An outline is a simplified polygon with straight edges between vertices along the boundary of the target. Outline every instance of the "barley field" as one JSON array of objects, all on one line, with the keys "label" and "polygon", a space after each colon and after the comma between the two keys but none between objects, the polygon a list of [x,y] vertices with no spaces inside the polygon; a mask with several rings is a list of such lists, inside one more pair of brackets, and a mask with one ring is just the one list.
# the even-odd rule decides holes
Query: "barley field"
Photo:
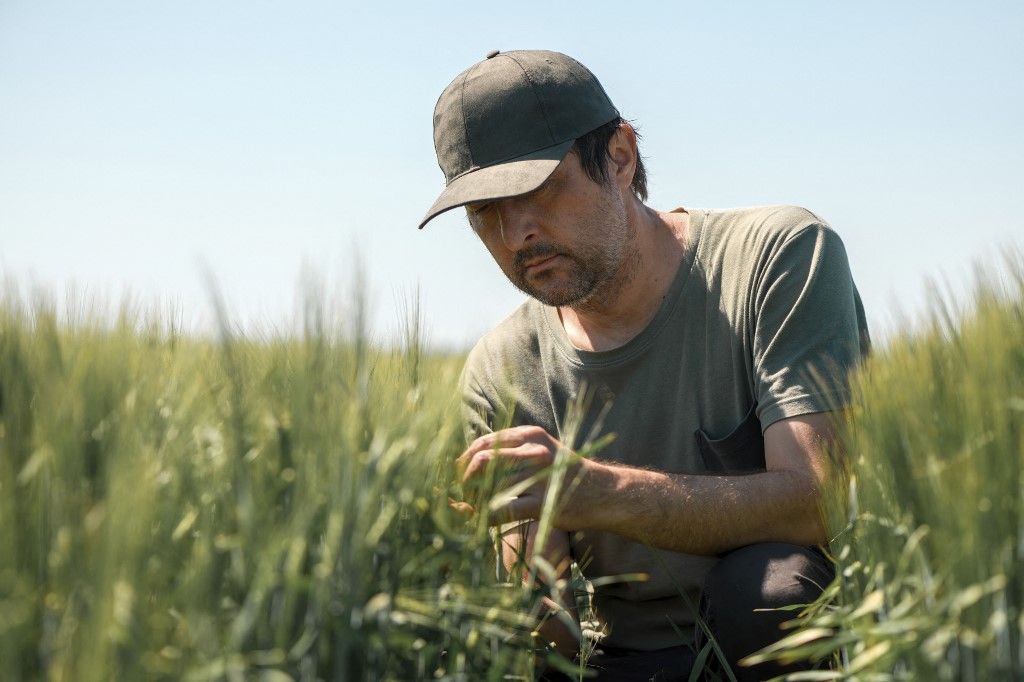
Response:
[{"label": "barley field", "polygon": [[[463,448],[456,387],[463,356],[430,353],[421,341],[419,312],[411,311],[404,345],[388,350],[368,340],[365,310],[333,313],[313,294],[303,307],[300,333],[239,332],[220,308],[221,332],[211,339],[182,334],[173,317],[126,304],[115,315],[58,313],[52,298],[8,284],[0,296],[0,680],[531,680],[535,657],[579,676],[579,667],[548,654],[533,635],[540,591],[502,582],[485,517],[455,511],[449,503],[463,494],[452,480],[452,461]],[[1024,265],[1012,256],[999,275],[980,276],[968,304],[936,303],[927,322],[880,347],[858,377],[834,488],[828,496],[839,575],[819,604],[793,606],[793,633],[760,656],[829,659],[832,667],[793,677],[806,680],[1011,680],[1024,674]]]},{"label": "barley field", "polygon": [[0,309],[0,680],[109,680],[499,679],[529,675],[532,592],[497,582],[490,536],[482,518],[468,518],[449,509],[451,459],[463,448],[455,388],[462,358],[424,355],[416,338],[390,353],[371,347],[357,319],[338,321],[311,300],[304,313],[304,332],[295,338],[241,337],[225,326],[215,342],[184,338],[169,321],[127,308],[101,325],[92,314],[62,323],[47,297],[27,297],[9,289]]},{"label": "barley field", "polygon": [[840,572],[821,602],[805,610],[801,627],[764,655],[786,658],[833,658],[834,669],[801,675],[803,680],[1018,680],[1024,678],[1024,259],[1011,253],[1002,263],[979,268],[972,297],[965,304],[937,298],[924,325],[880,348],[856,378],[857,397],[845,429],[845,477],[839,477],[828,506],[836,533],[831,548]]}]

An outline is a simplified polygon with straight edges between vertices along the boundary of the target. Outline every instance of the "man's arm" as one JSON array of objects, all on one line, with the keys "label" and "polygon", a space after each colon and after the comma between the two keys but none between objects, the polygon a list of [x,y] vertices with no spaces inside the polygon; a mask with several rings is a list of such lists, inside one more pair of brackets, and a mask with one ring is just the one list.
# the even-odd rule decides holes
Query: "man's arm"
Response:
[{"label": "man's arm", "polygon": [[[578,485],[564,498],[553,524],[564,530],[600,529],[660,548],[694,554],[713,555],[749,544],[774,541],[808,545],[827,541],[819,504],[821,487],[826,477],[825,444],[833,438],[833,413],[816,413],[781,420],[768,427],[764,434],[766,471],[742,475],[673,474],[581,459],[566,480],[578,479]],[[479,438],[460,459],[467,479],[478,475],[494,457],[526,468],[517,478],[523,479],[550,465],[560,443],[538,427],[515,427]],[[508,503],[502,520],[537,518],[546,489],[541,481]]]},{"label": "man's arm", "polygon": [[827,539],[820,508],[820,490],[825,480],[826,470],[823,442],[831,437],[831,414],[819,413],[782,420],[771,425],[764,433],[766,471],[743,475],[699,475],[673,474],[602,464],[592,470],[594,485],[589,491],[606,501],[602,504],[587,504],[593,511],[593,518],[587,525],[616,533],[655,547],[694,554],[712,555],[754,543],[774,541],[803,545],[824,543]]}]

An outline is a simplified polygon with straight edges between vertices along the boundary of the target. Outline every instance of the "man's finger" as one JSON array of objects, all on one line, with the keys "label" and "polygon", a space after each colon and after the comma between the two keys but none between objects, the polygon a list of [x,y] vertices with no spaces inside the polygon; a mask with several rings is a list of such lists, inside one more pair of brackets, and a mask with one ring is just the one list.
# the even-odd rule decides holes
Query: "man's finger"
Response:
[{"label": "man's finger", "polygon": [[476,512],[475,508],[470,504],[466,502],[458,501],[450,497],[448,499],[448,507],[461,514],[471,516],[475,514]]},{"label": "man's finger", "polygon": [[484,473],[493,461],[495,466],[500,466],[502,475],[510,471],[517,472],[525,468],[536,469],[542,468],[538,463],[538,458],[545,452],[532,443],[525,443],[517,447],[504,447],[497,449],[479,451],[472,455],[462,474],[462,481],[466,482]]},{"label": "man's finger", "polygon": [[529,428],[525,427],[514,427],[485,434],[474,440],[466,451],[473,453],[488,449],[517,447],[523,444],[529,440],[526,436],[531,432]]},{"label": "man's finger", "polygon": [[475,440],[455,461],[456,470],[459,478],[463,480],[466,476],[466,471],[472,463],[474,458],[478,453],[492,450],[493,448],[485,446],[486,441],[482,437]]},{"label": "man's finger", "polygon": [[[455,461],[456,470],[460,479],[464,480],[471,475],[467,470],[473,465],[474,459],[478,453],[519,448],[531,444],[540,445],[539,437],[547,434],[540,427],[526,426],[517,426],[485,434],[475,439],[469,446]],[[476,475],[478,467],[474,467],[472,475]]]},{"label": "man's finger", "polygon": [[493,459],[493,453],[490,451],[483,451],[472,454],[467,464],[462,471],[462,481],[465,482],[470,480],[483,472]]},{"label": "man's finger", "polygon": [[543,497],[538,495],[525,495],[505,500],[499,506],[491,508],[487,523],[492,526],[496,526],[517,521],[539,518]]}]

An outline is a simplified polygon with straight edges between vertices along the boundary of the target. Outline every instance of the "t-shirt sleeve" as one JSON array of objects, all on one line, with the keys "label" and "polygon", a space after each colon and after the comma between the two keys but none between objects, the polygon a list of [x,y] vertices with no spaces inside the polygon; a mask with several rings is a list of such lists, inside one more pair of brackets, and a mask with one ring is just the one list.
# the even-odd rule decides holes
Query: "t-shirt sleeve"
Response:
[{"label": "t-shirt sleeve", "polygon": [[491,372],[488,364],[487,351],[481,341],[469,353],[460,378],[462,420],[465,439],[467,444],[484,434],[494,431],[496,412],[494,402],[489,396],[493,391],[489,377]]},{"label": "t-shirt sleeve", "polygon": [[753,371],[758,401],[757,414],[763,430],[778,420],[804,414],[842,409],[849,401],[848,375],[866,351],[861,340],[867,338],[858,296],[852,278],[845,249],[838,235],[825,224],[811,224],[801,229],[770,254],[756,282],[753,330]]}]

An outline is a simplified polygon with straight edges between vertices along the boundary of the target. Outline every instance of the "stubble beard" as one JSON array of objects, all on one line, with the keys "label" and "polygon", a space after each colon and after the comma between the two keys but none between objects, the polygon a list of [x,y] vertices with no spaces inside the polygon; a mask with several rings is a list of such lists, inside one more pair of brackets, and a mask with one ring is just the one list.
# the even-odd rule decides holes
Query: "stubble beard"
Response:
[{"label": "stubble beard", "polygon": [[[639,260],[635,237],[635,227],[629,224],[621,197],[610,187],[602,195],[602,200],[595,208],[592,226],[599,229],[599,233],[571,252],[548,244],[539,244],[522,250],[516,254],[509,278],[514,286],[524,293],[549,306],[596,310],[605,307],[615,299],[620,291],[635,278]],[[531,284],[527,279],[526,262],[554,255],[562,256],[568,264],[563,283],[559,286],[539,286],[556,276],[551,272],[542,272],[535,276],[537,284]]]}]

